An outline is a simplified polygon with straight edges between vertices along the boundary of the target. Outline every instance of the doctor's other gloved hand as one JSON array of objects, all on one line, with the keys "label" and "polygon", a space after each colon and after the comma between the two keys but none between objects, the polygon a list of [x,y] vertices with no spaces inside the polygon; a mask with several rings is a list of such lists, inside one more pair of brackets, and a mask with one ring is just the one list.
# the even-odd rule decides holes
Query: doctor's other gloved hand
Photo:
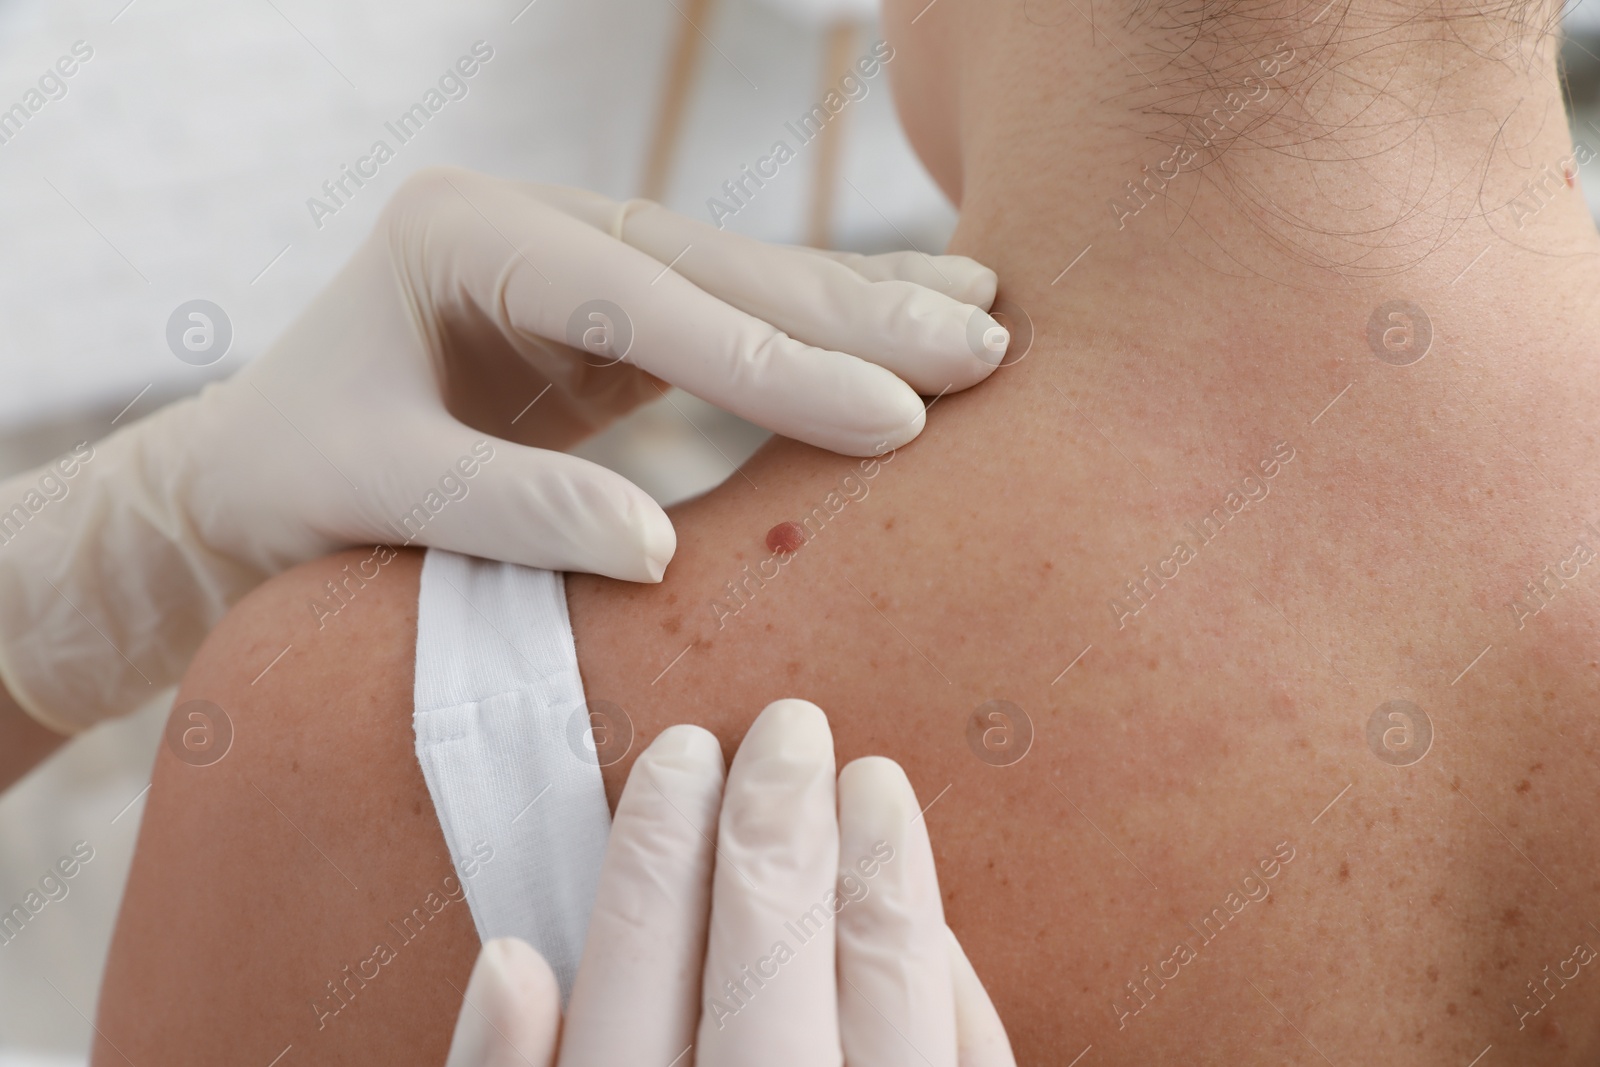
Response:
[{"label": "doctor's other gloved hand", "polygon": [[494,939],[483,946],[461,1009],[447,1067],[609,1067],[622,1063],[683,1067],[1015,1067],[1009,1043],[994,1007],[945,921],[928,835],[912,787],[897,763],[876,757],[853,761],[835,781],[832,739],[823,711],[802,700],[781,700],[767,707],[746,734],[723,787],[721,751],[712,735],[694,726],[671,727],[638,759],[618,806],[582,959],[564,1021],[556,981],[542,956],[520,939]]},{"label": "doctor's other gloved hand", "polygon": [[424,545],[533,566],[657,582],[676,547],[670,520],[648,495],[615,473],[561,451],[673,384],[775,432],[835,451],[864,457],[915,438],[925,419],[920,396],[973,386],[998,366],[1009,336],[986,312],[996,293],[995,273],[967,258],[901,253],[867,257],[767,245],[639,200],[620,203],[578,189],[524,184],[442,167],[414,175],[391,200],[372,236],[283,337],[238,373],[52,465],[0,484],[0,681],[37,720],[66,733],[134,707],[176,679],[206,632],[252,586],[288,567],[353,544]]}]

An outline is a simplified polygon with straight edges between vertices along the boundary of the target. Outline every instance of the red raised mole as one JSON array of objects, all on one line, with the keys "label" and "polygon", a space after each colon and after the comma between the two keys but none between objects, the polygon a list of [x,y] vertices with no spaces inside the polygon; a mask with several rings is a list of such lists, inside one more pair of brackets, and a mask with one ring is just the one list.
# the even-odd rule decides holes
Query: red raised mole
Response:
[{"label": "red raised mole", "polygon": [[801,525],[793,521],[784,521],[769,529],[765,539],[766,547],[774,553],[791,554],[795,552],[807,542],[806,531]]}]

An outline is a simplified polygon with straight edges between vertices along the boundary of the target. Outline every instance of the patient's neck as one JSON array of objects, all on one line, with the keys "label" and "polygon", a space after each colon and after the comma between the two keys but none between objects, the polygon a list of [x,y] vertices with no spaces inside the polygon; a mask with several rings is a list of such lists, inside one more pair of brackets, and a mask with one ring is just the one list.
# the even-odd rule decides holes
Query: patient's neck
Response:
[{"label": "patient's neck", "polygon": [[[1025,308],[1046,340],[1084,351],[1103,341],[1115,356],[1131,344],[1175,361],[1199,345],[1198,358],[1239,370],[1250,358],[1279,361],[1286,340],[1341,353],[1363,347],[1367,315],[1386,300],[1407,299],[1429,309],[1440,331],[1489,342],[1563,326],[1568,334],[1600,302],[1600,245],[1581,193],[1567,182],[1600,139],[1570,139],[1548,36],[1501,39],[1475,23],[1458,28],[1465,41],[1408,42],[1403,33],[1369,43],[1356,12],[1339,0],[1320,21],[1284,22],[1284,37],[1227,57],[1223,72],[1200,76],[1123,31],[1044,35],[1034,44],[1012,34],[1006,47],[974,46],[963,81],[961,222],[949,251],[971,255],[999,271],[1002,295]],[[1017,83],[1031,60],[1014,49],[1043,48],[1036,65],[1065,87],[1055,92]]]}]

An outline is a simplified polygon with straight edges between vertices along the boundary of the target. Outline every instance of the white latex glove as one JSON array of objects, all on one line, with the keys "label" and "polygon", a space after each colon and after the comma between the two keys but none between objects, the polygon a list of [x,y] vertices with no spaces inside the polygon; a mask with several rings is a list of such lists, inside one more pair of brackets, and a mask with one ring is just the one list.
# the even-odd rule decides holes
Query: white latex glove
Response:
[{"label": "white latex glove", "polygon": [[[664,380],[783,435],[855,456],[888,450],[917,436],[924,419],[920,397],[980,382],[1002,358],[1008,335],[986,313],[997,287],[994,273],[964,257],[836,256],[763,244],[639,201],[621,204],[578,190],[514,183],[459,170],[431,169],[407,181],[353,260],[272,348],[233,377],[99,441],[68,478],[37,470],[0,484],[0,680],[32,715],[67,732],[135,706],[178,676],[205,633],[247,590],[274,573],[350,544],[419,544],[534,566],[657,582],[676,545],[667,516],[641,489],[595,464],[558,452],[659,392]],[[66,495],[51,501],[39,485],[48,476]],[[461,422],[501,429],[498,440]]]},{"label": "white latex glove", "polygon": [[[611,1067],[616,1064],[736,1067],[1015,1067],[1004,1029],[972,968],[946,926],[924,820],[905,774],[890,760],[871,758],[852,762],[838,778],[837,815],[831,733],[821,710],[803,701],[784,699],[766,708],[740,746],[723,796],[720,751],[712,736],[693,726],[672,727],[639,758],[619,803],[582,961],[563,1027],[556,983],[538,952],[515,938],[485,944],[467,991],[446,1067]],[[727,982],[743,983],[743,993],[730,995]]]}]

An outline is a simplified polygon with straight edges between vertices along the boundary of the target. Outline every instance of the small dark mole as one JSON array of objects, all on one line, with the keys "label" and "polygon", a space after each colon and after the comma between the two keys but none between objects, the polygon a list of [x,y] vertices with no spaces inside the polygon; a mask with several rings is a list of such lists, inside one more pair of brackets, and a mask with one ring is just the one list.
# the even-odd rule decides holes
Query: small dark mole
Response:
[{"label": "small dark mole", "polygon": [[1041,569],[1044,573],[1053,570],[1053,563],[1048,560],[1043,562]]},{"label": "small dark mole", "polygon": [[420,800],[413,803],[413,816],[421,816],[421,806]]},{"label": "small dark mole", "polygon": [[789,661],[786,666],[786,670],[789,677],[795,677],[800,673],[802,666],[801,661]]},{"label": "small dark mole", "polygon": [[1515,791],[1519,794],[1527,793],[1531,788],[1531,784],[1528,779],[1524,779],[1515,786]]},{"label": "small dark mole", "polygon": [[663,620],[662,625],[663,630],[669,634],[677,634],[681,628],[681,617],[674,616]]},{"label": "small dark mole", "polygon": [[1455,1016],[1458,1012],[1458,1007],[1454,1002],[1447,1004],[1446,1010],[1448,1015]]},{"label": "small dark mole", "polygon": [[1341,881],[1348,880],[1350,876],[1349,866],[1348,862],[1341,862],[1338,872],[1338,876]]},{"label": "small dark mole", "polygon": [[1509,927],[1514,927],[1520,925],[1522,917],[1522,913],[1519,908],[1512,907],[1504,910],[1501,917],[1502,924]]},{"label": "small dark mole", "polygon": [[1482,996],[1482,992],[1481,988],[1476,988],[1476,987],[1471,990],[1471,996]]},{"label": "small dark mole", "polygon": [[1540,771],[1544,768],[1542,762],[1537,762],[1528,768],[1530,773],[1535,773]]},{"label": "small dark mole", "polygon": [[765,624],[765,632],[772,632],[774,628],[772,623],[769,622]]},{"label": "small dark mole", "polygon": [[1495,964],[1496,970],[1503,971],[1509,968],[1512,961],[1508,959],[1497,960]]},{"label": "small dark mole", "polygon": [[1431,982],[1437,982],[1439,979],[1439,972],[1437,966],[1433,965],[1429,965],[1426,969],[1426,975]]},{"label": "small dark mole", "polygon": [[1430,898],[1430,902],[1434,907],[1438,907],[1444,901],[1445,893],[1443,890],[1437,890]]},{"label": "small dark mole", "polygon": [[895,524],[895,519],[891,517],[884,522],[883,529],[886,530],[891,530]]},{"label": "small dark mole", "polygon": [[765,543],[770,552],[783,554],[792,554],[806,543],[806,531],[795,521],[784,521],[771,528],[766,535]]}]

